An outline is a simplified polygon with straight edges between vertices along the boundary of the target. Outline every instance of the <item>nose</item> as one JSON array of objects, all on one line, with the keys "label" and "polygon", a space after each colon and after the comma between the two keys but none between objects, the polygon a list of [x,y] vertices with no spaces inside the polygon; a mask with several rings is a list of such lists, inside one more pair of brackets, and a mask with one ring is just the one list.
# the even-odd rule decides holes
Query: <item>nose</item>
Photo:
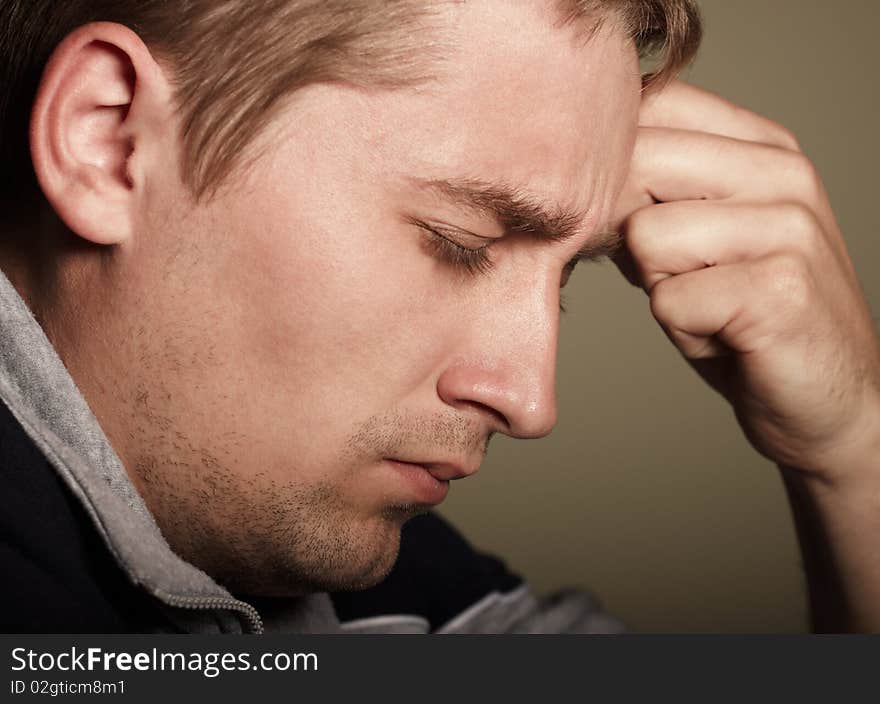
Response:
[{"label": "nose", "polygon": [[509,301],[505,308],[493,307],[489,314],[473,322],[467,331],[465,340],[456,350],[457,354],[441,374],[437,383],[437,393],[445,403],[458,409],[479,414],[485,419],[490,429],[518,438],[531,439],[543,437],[550,433],[557,421],[557,406],[555,382],[559,316],[557,291],[550,293],[533,291],[528,300]]}]

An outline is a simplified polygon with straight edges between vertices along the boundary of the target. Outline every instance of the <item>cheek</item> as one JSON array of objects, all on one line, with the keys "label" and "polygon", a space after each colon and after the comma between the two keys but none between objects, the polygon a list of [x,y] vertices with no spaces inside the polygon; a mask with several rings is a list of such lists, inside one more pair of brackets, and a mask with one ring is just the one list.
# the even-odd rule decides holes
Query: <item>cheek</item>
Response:
[{"label": "cheek", "polygon": [[362,213],[357,227],[346,217],[321,211],[272,211],[265,207],[259,220],[242,221],[235,241],[248,243],[231,249],[222,276],[233,311],[230,334],[256,385],[287,403],[291,394],[315,404],[327,404],[318,415],[361,413],[368,415],[392,406],[430,377],[442,353],[444,331],[437,318],[437,305],[431,306],[430,282],[421,270],[424,257],[418,247],[384,228],[375,214]]}]

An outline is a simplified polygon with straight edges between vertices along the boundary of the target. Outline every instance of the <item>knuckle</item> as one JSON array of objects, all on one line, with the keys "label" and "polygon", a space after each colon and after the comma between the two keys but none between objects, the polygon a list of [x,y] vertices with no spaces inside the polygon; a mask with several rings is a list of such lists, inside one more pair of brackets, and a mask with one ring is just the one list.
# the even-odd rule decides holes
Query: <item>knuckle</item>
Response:
[{"label": "knuckle", "polygon": [[802,310],[810,305],[812,288],[806,259],[798,253],[788,252],[783,254],[779,254],[767,259],[763,268],[761,286],[773,299],[773,303],[785,306],[791,309]]},{"label": "knuckle", "polygon": [[808,252],[815,250],[821,237],[821,228],[817,217],[811,208],[800,202],[790,202],[783,205],[782,217],[783,229],[791,243],[800,250]]},{"label": "knuckle", "polygon": [[802,152],[801,146],[794,132],[785,126],[774,123],[774,130],[773,140],[782,147],[791,151],[798,152]]},{"label": "knuckle", "polygon": [[626,235],[627,245],[632,253],[637,259],[647,263],[658,251],[662,246],[663,232],[667,229],[666,225],[673,203],[666,203],[644,208],[632,214],[626,229]]},{"label": "knuckle", "polygon": [[673,278],[667,278],[655,283],[650,292],[650,306],[651,312],[655,319],[662,322],[666,322],[671,321],[674,311],[675,302],[671,285]]},{"label": "knuckle", "polygon": [[765,135],[765,141],[770,144],[790,151],[801,152],[802,150],[797,137],[791,129],[779,123],[764,116],[761,116],[762,127]]},{"label": "knuckle", "polygon": [[624,233],[627,245],[633,254],[639,254],[642,248],[642,244],[646,236],[649,232],[650,228],[646,227],[647,215],[647,207],[636,211],[630,215],[625,224]]},{"label": "knuckle", "polygon": [[821,197],[824,187],[818,170],[809,158],[799,152],[789,154],[790,165],[788,171],[789,180],[795,192],[800,196],[803,201],[808,203],[817,202]]},{"label": "knuckle", "polygon": [[651,252],[655,250],[651,240],[657,239],[652,227],[647,227],[645,215],[636,212],[632,217],[626,231],[626,245],[628,249],[636,276],[641,281],[645,281],[651,268]]}]

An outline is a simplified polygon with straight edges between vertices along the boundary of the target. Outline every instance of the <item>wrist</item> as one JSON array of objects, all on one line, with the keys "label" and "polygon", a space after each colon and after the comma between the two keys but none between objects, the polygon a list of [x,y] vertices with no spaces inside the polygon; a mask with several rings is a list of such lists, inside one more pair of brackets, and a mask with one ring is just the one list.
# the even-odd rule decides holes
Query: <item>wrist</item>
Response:
[{"label": "wrist", "polygon": [[853,457],[848,468],[853,471],[830,476],[805,472],[798,468],[779,465],[793,515],[808,585],[808,593],[813,630],[817,632],[880,632],[880,555],[876,550],[877,538],[880,533],[880,455],[875,454],[869,458],[865,456]]},{"label": "wrist", "polygon": [[787,462],[776,462],[787,484],[793,483],[817,497],[832,496],[863,495],[880,487],[880,394],[866,404],[849,431],[843,434],[827,447],[812,454],[802,466]]}]

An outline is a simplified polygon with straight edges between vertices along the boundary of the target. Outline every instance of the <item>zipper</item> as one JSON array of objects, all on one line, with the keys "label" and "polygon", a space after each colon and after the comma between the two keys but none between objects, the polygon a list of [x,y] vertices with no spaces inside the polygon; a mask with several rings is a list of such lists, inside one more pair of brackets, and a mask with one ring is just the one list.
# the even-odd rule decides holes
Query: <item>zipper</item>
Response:
[{"label": "zipper", "polygon": [[[9,399],[5,378],[0,377],[0,400],[7,408],[37,449],[59,473],[63,483],[73,490],[72,483],[77,487],[73,492],[89,516],[94,526],[116,562],[132,579],[133,583],[139,584],[169,606],[196,610],[219,609],[241,613],[246,619],[246,633],[261,635],[265,632],[262,620],[255,608],[245,602],[229,597],[188,597],[175,595],[150,587],[134,577],[134,571],[123,561],[109,537],[107,531],[100,518],[100,514],[76,472],[69,464],[60,458],[55,444],[46,438],[44,433],[37,428],[29,417],[15,408]],[[9,285],[0,271],[0,295],[6,292],[1,289]]]},{"label": "zipper", "polygon": [[262,620],[256,609],[252,606],[242,601],[226,597],[185,597],[160,592],[156,594],[162,601],[173,607],[197,610],[220,609],[238,612],[246,617],[248,629],[244,632],[258,635],[262,635],[264,631]]}]

